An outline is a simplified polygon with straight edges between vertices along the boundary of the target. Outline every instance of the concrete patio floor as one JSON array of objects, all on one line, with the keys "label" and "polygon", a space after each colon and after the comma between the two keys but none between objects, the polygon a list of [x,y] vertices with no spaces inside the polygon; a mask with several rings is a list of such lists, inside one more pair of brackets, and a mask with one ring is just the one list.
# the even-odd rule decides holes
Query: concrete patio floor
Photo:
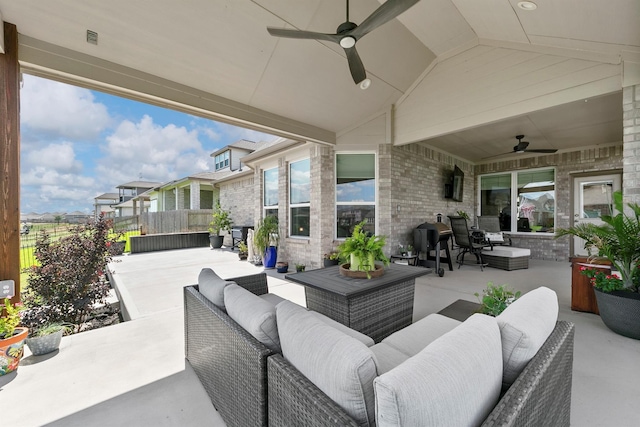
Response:
[{"label": "concrete patio floor", "polygon": [[[122,256],[110,267],[131,321],[63,338],[60,350],[50,355],[35,357],[26,350],[18,372],[0,378],[0,408],[2,414],[1,426],[225,426],[194,373],[184,359],[184,341],[182,287],[196,282],[200,268],[211,267],[223,277],[251,274],[263,270],[239,259],[233,251],[196,248]],[[640,393],[640,341],[621,337],[608,330],[597,315],[570,311],[570,263],[531,260],[529,269],[510,272],[489,268],[481,272],[476,265],[468,265],[446,272],[443,278],[431,274],[416,280],[414,321],[435,312],[458,299],[476,301],[475,292],[481,292],[488,282],[506,284],[525,293],[543,284],[559,293],[560,318],[576,324],[571,420],[573,426],[640,426],[637,404]],[[270,291],[304,306],[304,289],[283,279],[284,275],[268,270]]]}]

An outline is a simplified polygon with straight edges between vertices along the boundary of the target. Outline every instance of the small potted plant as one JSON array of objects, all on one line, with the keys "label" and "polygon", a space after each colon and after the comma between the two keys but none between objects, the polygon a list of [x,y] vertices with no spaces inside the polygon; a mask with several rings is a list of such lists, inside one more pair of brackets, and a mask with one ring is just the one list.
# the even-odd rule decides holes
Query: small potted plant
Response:
[{"label": "small potted plant", "polygon": [[406,255],[410,257],[413,256],[413,251],[414,249],[412,245],[407,245],[407,250]]},{"label": "small potted plant", "polygon": [[304,264],[299,264],[297,263],[295,264],[296,272],[301,272],[305,271],[306,265]]},{"label": "small potted plant", "polygon": [[[363,229],[367,221],[363,221],[355,226],[352,235],[349,237],[338,247],[341,259],[349,259],[351,263],[343,265],[340,271],[342,275],[351,275],[346,271],[357,272],[364,272],[367,278],[372,278],[372,271],[377,276],[383,274],[384,269],[376,267],[375,261],[381,261],[385,266],[389,264],[389,260],[384,254],[382,249],[385,246],[386,240],[384,236],[369,235]],[[361,276],[357,274],[354,276]]]},{"label": "small potted plant", "polygon": [[323,263],[324,267],[328,267],[336,265],[338,265],[339,261],[339,253],[335,251],[333,251],[328,253],[324,254],[323,259]]},{"label": "small potted plant", "polygon": [[52,352],[58,349],[63,335],[71,330],[71,326],[61,322],[51,322],[30,331],[29,336],[26,340],[26,344],[29,348],[34,356],[44,355]]},{"label": "small potted plant", "polygon": [[230,213],[222,208],[219,200],[218,200],[212,214],[212,220],[209,224],[210,239],[211,247],[215,249],[222,247],[224,239],[220,234],[221,231],[230,231],[232,224]]},{"label": "small potted plant", "polygon": [[0,317],[0,376],[10,373],[16,370],[23,355],[24,349],[24,343],[28,334],[28,328],[17,326],[21,323],[20,312],[24,308],[19,305],[13,305],[9,298],[4,298],[4,304],[0,305],[0,314],[3,309],[6,314],[5,317]]},{"label": "small potted plant", "polygon": [[489,282],[486,289],[482,290],[482,298],[478,292],[474,294],[479,300],[481,304],[480,313],[486,314],[495,317],[497,316],[512,303],[521,296],[521,292],[508,289],[506,285],[497,286],[490,282]]},{"label": "small potted plant", "polygon": [[247,245],[243,242],[240,242],[238,245],[238,255],[240,260],[247,260],[248,254],[248,249]]}]

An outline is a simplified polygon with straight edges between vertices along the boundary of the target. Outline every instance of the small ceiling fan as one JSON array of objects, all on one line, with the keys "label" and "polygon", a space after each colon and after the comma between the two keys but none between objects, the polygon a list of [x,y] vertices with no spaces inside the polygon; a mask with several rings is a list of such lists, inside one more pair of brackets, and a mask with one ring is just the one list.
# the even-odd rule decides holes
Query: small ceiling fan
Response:
[{"label": "small ceiling fan", "polygon": [[388,0],[378,8],[359,25],[349,21],[349,0],[346,0],[346,21],[338,26],[335,34],[329,34],[300,30],[292,30],[269,27],[267,29],[270,34],[277,37],[304,39],[311,39],[329,41],[339,44],[345,51],[352,77],[355,83],[360,85],[363,90],[370,86],[370,81],[366,76],[365,68],[356,50],[355,45],[357,41],[373,30],[382,25],[395,18],[407,10],[420,0]]},{"label": "small ceiling fan", "polygon": [[518,135],[515,137],[518,141],[518,144],[513,147],[513,151],[508,152],[499,154],[494,156],[485,157],[484,159],[500,156],[508,154],[529,152],[530,153],[545,153],[549,154],[554,153],[558,151],[557,149],[527,149],[530,143],[526,141],[522,141],[525,135]]}]

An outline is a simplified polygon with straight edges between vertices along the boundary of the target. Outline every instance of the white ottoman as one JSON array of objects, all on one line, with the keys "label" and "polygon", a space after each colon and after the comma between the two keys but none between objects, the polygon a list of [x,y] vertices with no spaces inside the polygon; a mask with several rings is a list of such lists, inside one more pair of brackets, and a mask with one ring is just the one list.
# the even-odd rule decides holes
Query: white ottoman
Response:
[{"label": "white ottoman", "polygon": [[530,251],[529,249],[506,246],[494,246],[492,251],[491,248],[483,248],[482,255],[484,261],[490,267],[506,270],[527,269],[530,255]]}]

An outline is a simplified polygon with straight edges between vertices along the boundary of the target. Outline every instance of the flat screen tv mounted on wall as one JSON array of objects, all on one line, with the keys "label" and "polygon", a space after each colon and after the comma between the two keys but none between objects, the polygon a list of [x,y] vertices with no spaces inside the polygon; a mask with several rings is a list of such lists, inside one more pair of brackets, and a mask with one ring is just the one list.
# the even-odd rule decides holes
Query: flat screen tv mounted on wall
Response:
[{"label": "flat screen tv mounted on wall", "polygon": [[464,172],[455,164],[454,170],[452,174],[448,184],[445,184],[445,198],[451,199],[459,202],[463,201],[463,194]]}]

